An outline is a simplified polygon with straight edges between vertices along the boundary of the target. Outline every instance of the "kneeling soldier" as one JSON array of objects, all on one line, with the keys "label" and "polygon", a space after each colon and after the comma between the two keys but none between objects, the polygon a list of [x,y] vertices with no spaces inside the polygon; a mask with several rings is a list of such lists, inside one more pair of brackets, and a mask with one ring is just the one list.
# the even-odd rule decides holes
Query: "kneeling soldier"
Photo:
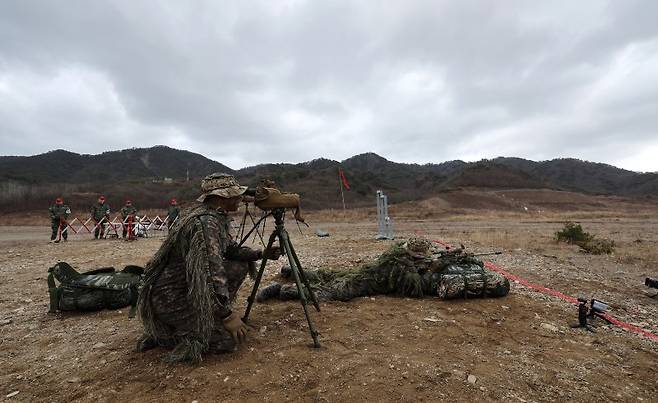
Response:
[{"label": "kneeling soldier", "polygon": [[280,254],[278,247],[261,252],[238,246],[229,232],[231,220],[227,212],[237,211],[246,187],[239,185],[233,176],[225,174],[212,174],[203,179],[201,186],[203,193],[198,199],[198,203],[182,212],[178,224],[172,227],[161,247],[147,265],[144,286],[138,303],[145,334],[138,343],[137,350],[142,351],[159,346],[174,348],[167,358],[169,362],[184,361],[199,363],[203,353],[234,351],[238,343],[245,342],[247,328],[237,312],[232,311],[232,304],[247,273],[255,273],[255,261],[265,257],[277,260]]}]

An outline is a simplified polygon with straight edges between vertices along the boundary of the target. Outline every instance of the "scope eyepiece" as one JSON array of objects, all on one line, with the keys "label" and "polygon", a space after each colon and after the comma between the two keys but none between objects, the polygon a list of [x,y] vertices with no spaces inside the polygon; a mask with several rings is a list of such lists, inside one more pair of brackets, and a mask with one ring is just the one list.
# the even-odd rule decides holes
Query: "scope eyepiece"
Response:
[{"label": "scope eyepiece", "polygon": [[596,299],[592,299],[591,302],[591,308],[594,312],[601,313],[608,311],[609,307],[610,306],[606,303],[602,301]]}]

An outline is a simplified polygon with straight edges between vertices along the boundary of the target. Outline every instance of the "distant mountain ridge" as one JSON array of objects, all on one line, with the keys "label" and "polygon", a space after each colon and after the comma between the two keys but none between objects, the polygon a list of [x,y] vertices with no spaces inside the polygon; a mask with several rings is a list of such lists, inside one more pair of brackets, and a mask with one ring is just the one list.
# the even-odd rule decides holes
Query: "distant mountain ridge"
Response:
[{"label": "distant mountain ridge", "polygon": [[[226,172],[235,174],[241,183],[254,186],[262,177],[273,178],[282,189],[301,193],[305,206],[313,208],[338,207],[341,202],[337,172],[339,167],[345,171],[351,190],[345,193],[346,202],[355,205],[370,205],[377,189],[383,189],[392,203],[427,198],[449,190],[464,188],[497,189],[545,189],[564,190],[592,194],[605,194],[637,197],[658,196],[658,173],[638,173],[603,164],[571,159],[558,159],[537,162],[518,158],[502,157],[470,163],[457,160],[434,164],[409,164],[392,162],[374,153],[365,153],[340,161],[322,158],[300,163],[269,163],[233,170],[225,165],[192,152],[161,146],[107,152],[96,155],[83,155],[61,150],[28,157],[0,157],[0,208],[6,209],[27,208],[38,200],[41,205],[58,193],[91,194],[95,192],[114,193],[123,197],[141,198],[144,207],[161,202],[161,198],[172,196],[190,198],[198,192],[198,179],[211,172]],[[172,178],[174,183],[166,186],[152,184],[164,178]],[[188,172],[191,182],[185,182]]]},{"label": "distant mountain ridge", "polygon": [[95,155],[73,153],[65,150],[56,150],[29,157],[0,157],[0,180],[12,180],[34,184],[51,183],[85,183],[108,182],[149,178],[185,178],[188,171],[191,177],[198,177],[214,171],[234,172],[224,165],[198,154],[182,150],[178,150],[164,146],[156,146],[149,148],[138,148],[106,152]]}]

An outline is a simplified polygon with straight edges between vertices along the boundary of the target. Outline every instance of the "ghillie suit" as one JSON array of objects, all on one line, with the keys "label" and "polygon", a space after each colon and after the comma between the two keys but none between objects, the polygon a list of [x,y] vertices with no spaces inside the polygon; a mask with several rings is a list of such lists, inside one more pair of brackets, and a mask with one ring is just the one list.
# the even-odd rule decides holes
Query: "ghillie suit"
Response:
[{"label": "ghillie suit", "polygon": [[147,266],[144,285],[139,301],[140,316],[144,326],[144,335],[138,344],[138,350],[143,351],[156,346],[174,347],[166,360],[171,362],[184,361],[199,363],[203,353],[209,351],[219,352],[234,351],[236,344],[223,326],[221,321],[231,313],[230,307],[247,273],[256,270],[253,262],[260,257],[260,253],[247,248],[239,248],[229,233],[230,219],[226,213],[203,204],[199,204],[184,211],[170,230],[168,236]]},{"label": "ghillie suit", "polygon": [[[144,269],[138,266],[126,266],[122,271],[118,272],[112,266],[79,273],[66,262],[59,262],[48,270],[49,274],[47,280],[49,289],[50,301],[49,312],[53,313],[59,311],[95,311],[105,309],[119,309],[130,305],[132,307],[129,316],[134,316],[140,286]],[[59,281],[60,285],[56,285],[55,280]]]},{"label": "ghillie suit", "polygon": [[[387,294],[405,297],[420,298],[427,296],[438,296],[443,299],[477,297],[496,297],[506,295],[509,291],[509,281],[498,273],[486,270],[480,260],[460,249],[446,251],[427,246],[426,252],[416,253],[408,247],[410,243],[421,243],[425,240],[411,239],[407,242],[395,244],[374,262],[357,267],[344,270],[328,269],[320,269],[316,271],[307,271],[307,275],[319,300],[331,300],[348,301],[357,297]],[[276,297],[283,300],[296,299],[300,296],[295,285],[274,283],[262,289],[257,296],[259,302]],[[282,277],[286,278],[288,274],[284,267]]]}]

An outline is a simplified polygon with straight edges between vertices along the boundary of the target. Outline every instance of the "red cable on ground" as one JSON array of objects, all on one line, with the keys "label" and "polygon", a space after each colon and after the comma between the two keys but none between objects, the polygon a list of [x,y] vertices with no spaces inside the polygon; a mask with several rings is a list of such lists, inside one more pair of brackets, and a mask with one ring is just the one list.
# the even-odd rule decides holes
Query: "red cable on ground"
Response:
[{"label": "red cable on ground", "polygon": [[619,320],[607,313],[600,313],[596,315],[601,317],[607,321],[615,325],[632,332],[643,335],[658,342],[658,334],[653,333],[636,326],[630,324]]},{"label": "red cable on ground", "polygon": [[[497,272],[504,276],[510,280],[518,283],[524,286],[539,292],[556,297],[573,304],[578,305],[578,299],[560,292],[541,285],[532,283],[525,279],[510,273],[497,266],[491,262],[485,261],[484,263],[487,268]],[[647,331],[641,328],[622,321],[607,313],[599,313],[597,315],[612,324],[627,330],[644,336],[653,340],[658,341],[658,334]],[[452,246],[439,240],[434,240],[432,241],[443,246],[447,249],[452,249]]]},{"label": "red cable on ground", "polygon": [[491,262],[485,261],[484,263],[487,268],[497,272],[504,276],[510,280],[518,283],[524,286],[540,292],[546,294],[554,296],[562,299],[573,304],[578,305],[578,300],[575,298],[544,286],[532,283],[518,276],[512,274],[495,265]]}]

